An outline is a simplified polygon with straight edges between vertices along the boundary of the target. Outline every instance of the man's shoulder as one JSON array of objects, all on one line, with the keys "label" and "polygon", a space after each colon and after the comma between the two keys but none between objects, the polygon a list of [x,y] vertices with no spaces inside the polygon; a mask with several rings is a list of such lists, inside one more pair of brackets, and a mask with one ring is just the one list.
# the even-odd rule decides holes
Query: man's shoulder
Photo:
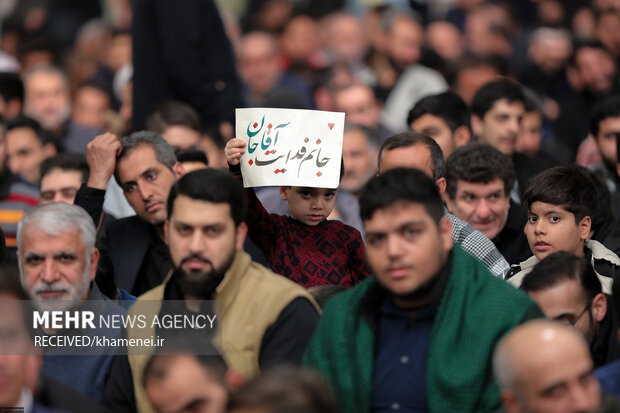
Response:
[{"label": "man's shoulder", "polygon": [[136,215],[118,219],[110,219],[106,224],[105,230],[109,237],[114,237],[115,234],[123,233],[124,234],[134,234],[136,237],[139,234],[148,234],[148,226],[149,224]]},{"label": "man's shoulder", "polygon": [[533,304],[533,301],[523,292],[504,280],[495,277],[487,271],[483,264],[457,246],[455,246],[453,266],[451,280],[459,290],[468,290],[472,297],[476,297],[473,305],[490,306],[494,307],[494,311],[501,311],[501,309],[523,309],[528,306]]}]

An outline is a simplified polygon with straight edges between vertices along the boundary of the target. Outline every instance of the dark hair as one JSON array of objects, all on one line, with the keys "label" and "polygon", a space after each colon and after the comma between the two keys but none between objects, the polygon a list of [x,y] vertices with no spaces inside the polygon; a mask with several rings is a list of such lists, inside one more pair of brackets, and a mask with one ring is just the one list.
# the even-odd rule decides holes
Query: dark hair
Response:
[{"label": "dark hair", "polygon": [[612,56],[611,52],[607,49],[603,43],[597,40],[579,40],[573,43],[573,51],[571,56],[569,60],[569,65],[573,67],[577,65],[577,56],[582,49],[586,49],[588,48],[592,49],[596,49],[604,53],[614,64],[615,67],[616,65],[615,59]]},{"label": "dark hair", "polygon": [[597,141],[600,128],[600,123],[607,118],[612,118],[620,117],[620,98],[618,95],[609,97],[597,102],[592,109],[590,120],[590,131]]},{"label": "dark hair", "polygon": [[87,88],[91,88],[96,90],[105,95],[111,104],[112,98],[112,94],[109,88],[104,84],[98,81],[94,80],[89,80],[79,83],[76,87],[74,93],[74,99],[80,90]]},{"label": "dark hair", "polygon": [[593,268],[585,258],[576,256],[570,252],[560,251],[551,254],[545,258],[533,268],[533,270],[524,277],[520,288],[527,292],[535,292],[551,288],[562,282],[570,280],[579,282],[584,292],[584,298],[588,301],[592,300],[596,295],[602,292],[602,286]]},{"label": "dark hair", "polygon": [[200,169],[187,174],[177,181],[175,185],[171,188],[167,204],[167,209],[168,217],[172,216],[175,200],[178,195],[184,195],[194,200],[198,200],[216,203],[227,203],[230,207],[231,214],[236,226],[244,221],[246,212],[246,200],[244,191],[240,182],[231,174],[227,171],[212,169]]},{"label": "dark hair", "polygon": [[20,103],[24,101],[24,87],[21,78],[18,74],[10,72],[0,72],[0,94],[5,101],[7,102],[13,99],[17,99]]},{"label": "dark hair", "polygon": [[381,156],[384,152],[399,148],[404,148],[411,147],[418,144],[423,144],[429,149],[431,157],[431,162],[433,170],[433,179],[436,180],[443,177],[445,164],[443,153],[441,148],[435,140],[423,134],[415,132],[405,132],[392,136],[386,140],[381,147],[378,156],[378,166],[380,171]]},{"label": "dark hair", "polygon": [[446,162],[445,179],[446,177],[446,191],[450,198],[454,199],[457,192],[459,180],[475,183],[488,183],[500,177],[504,184],[504,193],[507,197],[512,190],[516,177],[513,163],[511,158],[492,146],[487,144],[472,143],[465,146],[457,148],[449,157]]},{"label": "dark hair", "polygon": [[191,106],[183,102],[177,101],[166,101],[157,106],[146,119],[146,129],[161,134],[170,126],[185,126],[198,132],[202,132],[200,117],[196,110]]},{"label": "dark hair", "polygon": [[51,142],[50,136],[48,134],[42,127],[39,122],[32,118],[25,116],[19,116],[11,120],[6,123],[5,132],[6,133],[14,129],[21,128],[27,128],[33,131],[35,135],[37,140],[43,145]]},{"label": "dark hair", "polygon": [[593,212],[592,207],[592,202],[597,196],[596,192],[588,175],[579,167],[575,165],[568,166],[557,166],[546,170],[531,179],[523,195],[523,204],[527,212],[530,211],[533,203],[538,201],[562,207],[563,208],[574,215],[575,221],[577,223],[587,216],[592,217]]},{"label": "dark hair", "polygon": [[[173,165],[177,162],[174,150],[163,137],[154,132],[145,130],[143,131],[135,132],[127,136],[123,137],[120,141],[122,149],[116,160],[116,165],[118,165],[119,161],[128,156],[135,148],[145,145],[151,147],[155,154],[157,162],[158,162],[164,165],[173,172]],[[118,184],[122,187],[122,183],[118,175],[118,166],[114,173],[115,178]]]},{"label": "dark hair", "polygon": [[386,208],[399,202],[412,203],[419,203],[423,205],[426,211],[434,220],[437,224],[444,215],[443,204],[435,182],[420,170],[407,168],[395,168],[372,178],[367,184],[360,198],[360,214],[362,221],[370,220],[376,210]]},{"label": "dark hair", "polygon": [[246,383],[242,388],[232,395],[228,405],[228,409],[251,408],[258,408],[267,413],[336,413],[337,411],[329,388],[314,371],[291,366],[281,365],[266,370]]},{"label": "dark hair", "polygon": [[208,167],[208,160],[207,156],[205,152],[199,149],[193,148],[186,149],[181,149],[176,152],[177,161],[182,163],[185,162],[199,162],[204,164]]},{"label": "dark hair", "polygon": [[57,155],[47,158],[42,162],[40,169],[40,181],[54,169],[59,169],[63,171],[75,171],[81,173],[81,183],[85,183],[88,181],[90,172],[88,164],[84,155],[75,153],[62,153]]},{"label": "dark hair", "polygon": [[453,133],[458,127],[465,126],[471,130],[470,113],[469,109],[461,97],[452,91],[445,92],[428,96],[418,101],[410,111],[406,122],[410,126],[412,122],[426,114],[434,115],[442,119]]},{"label": "dark hair", "polygon": [[521,87],[518,83],[504,78],[487,83],[480,88],[475,94],[471,105],[472,113],[476,115],[478,118],[482,119],[486,113],[490,110],[497,101],[505,99],[511,104],[516,103],[522,103],[525,107],[525,96]]},{"label": "dark hair", "polygon": [[613,213],[612,209],[611,196],[610,192],[603,178],[599,175],[585,167],[577,166],[591,181],[591,186],[597,195],[591,199],[587,199],[590,203],[591,215],[591,230],[595,232],[593,239],[596,239],[598,232],[607,221],[613,218]]},{"label": "dark hair", "polygon": [[143,371],[142,382],[142,386],[146,387],[150,381],[157,379],[165,379],[167,375],[162,366],[158,366],[158,361],[165,359],[172,359],[184,356],[191,357],[202,367],[203,371],[223,386],[225,386],[226,382],[225,377],[226,377],[227,367],[226,363],[222,356],[218,354],[203,355],[199,355],[186,352],[176,352],[167,354],[155,354],[149,358]]},{"label": "dark hair", "polygon": [[308,293],[310,293],[317,303],[320,308],[325,308],[324,307],[328,300],[338,293],[346,291],[345,287],[334,285],[320,285],[316,286],[308,287]]}]

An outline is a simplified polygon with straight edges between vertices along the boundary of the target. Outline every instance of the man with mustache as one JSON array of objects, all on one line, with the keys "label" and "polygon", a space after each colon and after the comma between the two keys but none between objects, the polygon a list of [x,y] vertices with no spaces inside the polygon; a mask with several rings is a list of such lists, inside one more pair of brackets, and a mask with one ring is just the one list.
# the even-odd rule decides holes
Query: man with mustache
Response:
[{"label": "man with mustache", "polygon": [[[96,308],[104,310],[101,314],[125,314],[125,310],[105,297],[94,282],[100,252],[95,246],[95,229],[91,217],[80,207],[64,203],[52,203],[38,206],[29,211],[19,223],[17,232],[18,254],[21,282],[39,311],[62,311],[73,310],[79,307],[87,300],[107,301],[105,305]],[[41,374],[97,400],[101,399],[114,357],[113,352],[93,355],[71,355],[45,354]]]},{"label": "man with mustache", "polygon": [[87,184],[82,186],[76,195],[75,204],[81,206],[89,212],[95,222],[99,223],[104,199],[106,185],[113,174],[132,208],[136,211],[136,216],[129,217],[110,222],[105,227],[105,236],[101,243],[112,263],[117,286],[137,296],[161,283],[171,267],[170,255],[163,239],[163,226],[167,216],[165,205],[171,187],[184,171],[182,165],[178,163],[172,147],[160,136],[154,132],[142,131],[127,136],[120,140],[114,134],[107,134],[96,137],[87,147],[87,158],[91,172]]},{"label": "man with mustache", "polygon": [[[309,294],[298,285],[252,261],[250,255],[242,250],[247,231],[245,222],[246,202],[243,188],[234,176],[225,171],[204,168],[185,175],[171,189],[167,205],[168,218],[164,225],[165,238],[169,248],[173,268],[162,284],[139,297],[135,308],[145,303],[159,302],[158,313],[167,312],[175,303],[183,302],[185,308],[177,309],[177,313],[191,314],[205,300],[217,300],[222,310],[217,316],[218,327],[221,332],[221,351],[228,366],[248,379],[267,366],[283,363],[299,363],[318,318],[318,307]],[[142,372],[148,360],[147,355],[131,354],[126,358],[119,359],[106,394],[108,405],[115,411],[131,411],[150,412],[154,411],[146,396],[142,383]],[[164,329],[128,329],[128,337],[165,335]]]}]

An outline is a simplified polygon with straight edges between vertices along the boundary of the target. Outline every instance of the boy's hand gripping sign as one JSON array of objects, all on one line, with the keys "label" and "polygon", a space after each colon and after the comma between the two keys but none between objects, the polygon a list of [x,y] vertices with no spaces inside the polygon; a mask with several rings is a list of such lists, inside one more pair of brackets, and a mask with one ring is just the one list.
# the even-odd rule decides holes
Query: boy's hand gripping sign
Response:
[{"label": "boy's hand gripping sign", "polygon": [[240,159],[244,187],[273,186],[296,186],[326,188],[338,188],[339,182],[345,113],[307,110],[259,108],[236,109],[236,137],[246,141],[246,150]]}]

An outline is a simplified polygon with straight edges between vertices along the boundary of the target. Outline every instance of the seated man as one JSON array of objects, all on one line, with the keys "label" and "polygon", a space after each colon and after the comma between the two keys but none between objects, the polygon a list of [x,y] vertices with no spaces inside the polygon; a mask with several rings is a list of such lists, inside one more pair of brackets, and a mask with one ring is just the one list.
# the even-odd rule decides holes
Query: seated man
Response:
[{"label": "seated man", "polygon": [[517,287],[521,285],[524,276],[531,271],[538,262],[554,252],[563,251],[569,252],[579,257],[585,256],[593,267],[602,285],[603,292],[607,294],[611,293],[611,283],[620,264],[618,256],[597,241],[589,239],[591,228],[593,210],[592,201],[597,198],[596,190],[587,172],[576,166],[559,166],[547,170],[533,178],[530,182],[524,194],[524,203],[528,216],[528,220],[524,230],[531,250],[534,255],[519,264],[513,265],[507,277],[508,281]]},{"label": "seated man", "polygon": [[[414,132],[409,132],[396,135],[388,139],[382,146],[379,153],[379,173],[398,167],[415,168],[421,170],[435,181],[441,196],[445,192],[446,182],[443,173],[445,164],[441,149],[436,141],[422,134]],[[489,239],[466,222],[453,215],[444,206],[444,213],[451,223],[452,240],[467,252],[483,262],[492,274],[503,278],[509,267],[508,263]]]},{"label": "seated man", "polygon": [[612,362],[620,357],[620,347],[617,336],[618,324],[610,297],[602,293],[601,285],[591,265],[582,258],[577,257],[571,253],[560,251],[550,255],[537,264],[532,271],[524,277],[521,289],[528,293],[537,303],[549,319],[557,320],[571,326],[584,335],[590,349],[593,360],[596,367]]},{"label": "seated man", "polygon": [[470,115],[469,109],[461,97],[452,91],[447,91],[442,93],[432,95],[425,97],[416,103],[409,113],[407,122],[411,130],[417,132],[422,133],[436,140],[442,150],[445,158],[449,157],[453,150],[470,142],[472,137]]},{"label": "seated man", "polygon": [[593,374],[593,364],[583,337],[572,329],[550,321],[536,320],[524,324],[516,328],[505,337],[496,348],[493,358],[493,369],[501,388],[501,395],[505,410],[509,413],[527,413],[580,412],[597,413],[616,412],[620,407],[620,403],[613,398],[601,394],[599,385]]},{"label": "seated man", "polygon": [[[139,297],[138,304],[151,300],[159,306],[165,300],[220,300],[222,311],[218,318],[221,322],[222,353],[229,367],[240,373],[245,378],[250,378],[267,366],[282,363],[299,363],[317,322],[319,309],[315,302],[303,288],[252,261],[250,256],[242,251],[247,229],[245,222],[246,205],[243,188],[234,176],[223,170],[204,169],[188,173],[172,187],[168,200],[165,232],[173,267],[162,284]],[[135,354],[119,359],[106,393],[107,404],[116,411],[137,410],[142,413],[154,411],[142,387],[142,373],[149,356]],[[157,333],[153,326],[152,331],[141,329],[147,337]],[[141,332],[129,329],[129,339]]]},{"label": "seated man", "polygon": [[63,153],[46,159],[41,165],[41,176],[39,186],[41,195],[40,196],[39,204],[46,204],[52,202],[62,202],[74,204],[75,196],[82,184],[88,182],[89,172],[89,168],[85,157],[81,154]]},{"label": "seated man", "polygon": [[450,212],[487,236],[495,245],[508,262],[512,264],[521,262],[530,256],[529,246],[523,231],[527,217],[522,207],[510,199],[510,195],[515,179],[514,168],[511,159],[490,145],[482,144],[471,144],[455,150],[447,160],[445,173],[446,189],[444,199]]},{"label": "seated man", "polygon": [[55,155],[56,149],[39,123],[33,119],[25,117],[18,117],[7,123],[6,127],[4,147],[6,151],[7,165],[15,178],[11,184],[5,198],[0,199],[0,225],[5,233],[7,246],[11,255],[15,255],[16,239],[15,235],[17,223],[29,209],[38,203],[39,191],[37,186],[40,176],[40,166],[45,158]]},{"label": "seated man", "polygon": [[[602,390],[613,395],[617,398],[620,398],[620,360],[616,360],[615,362],[608,364],[597,369],[594,373],[600,382]],[[620,282],[614,281],[612,288],[613,290],[610,300],[612,309],[611,317],[617,320],[620,316]],[[611,333],[620,342],[620,329],[617,329]]]},{"label": "seated man", "polygon": [[453,243],[450,230],[450,222],[444,215],[442,202],[435,183],[419,170],[396,168],[371,179],[360,200],[361,215],[365,229],[368,260],[376,276],[353,288],[332,298],[319,324],[305,355],[305,363],[320,372],[331,385],[339,404],[339,411],[345,413],[395,410],[414,411],[473,412],[492,411],[500,405],[499,393],[490,372],[490,359],[493,348],[502,335],[525,320],[543,316],[535,303],[524,294],[491,275],[482,264]]},{"label": "seated man", "polygon": [[[94,281],[99,259],[99,252],[95,245],[95,228],[90,216],[80,207],[64,203],[53,203],[38,206],[29,211],[19,223],[17,235],[21,281],[38,310],[70,310],[82,305],[85,300],[110,301],[102,293]],[[115,357],[114,353],[90,355],[69,355],[64,354],[44,354],[42,374],[97,400],[101,399],[112,363]],[[111,302],[103,308],[109,314],[126,314],[126,310]]]}]

